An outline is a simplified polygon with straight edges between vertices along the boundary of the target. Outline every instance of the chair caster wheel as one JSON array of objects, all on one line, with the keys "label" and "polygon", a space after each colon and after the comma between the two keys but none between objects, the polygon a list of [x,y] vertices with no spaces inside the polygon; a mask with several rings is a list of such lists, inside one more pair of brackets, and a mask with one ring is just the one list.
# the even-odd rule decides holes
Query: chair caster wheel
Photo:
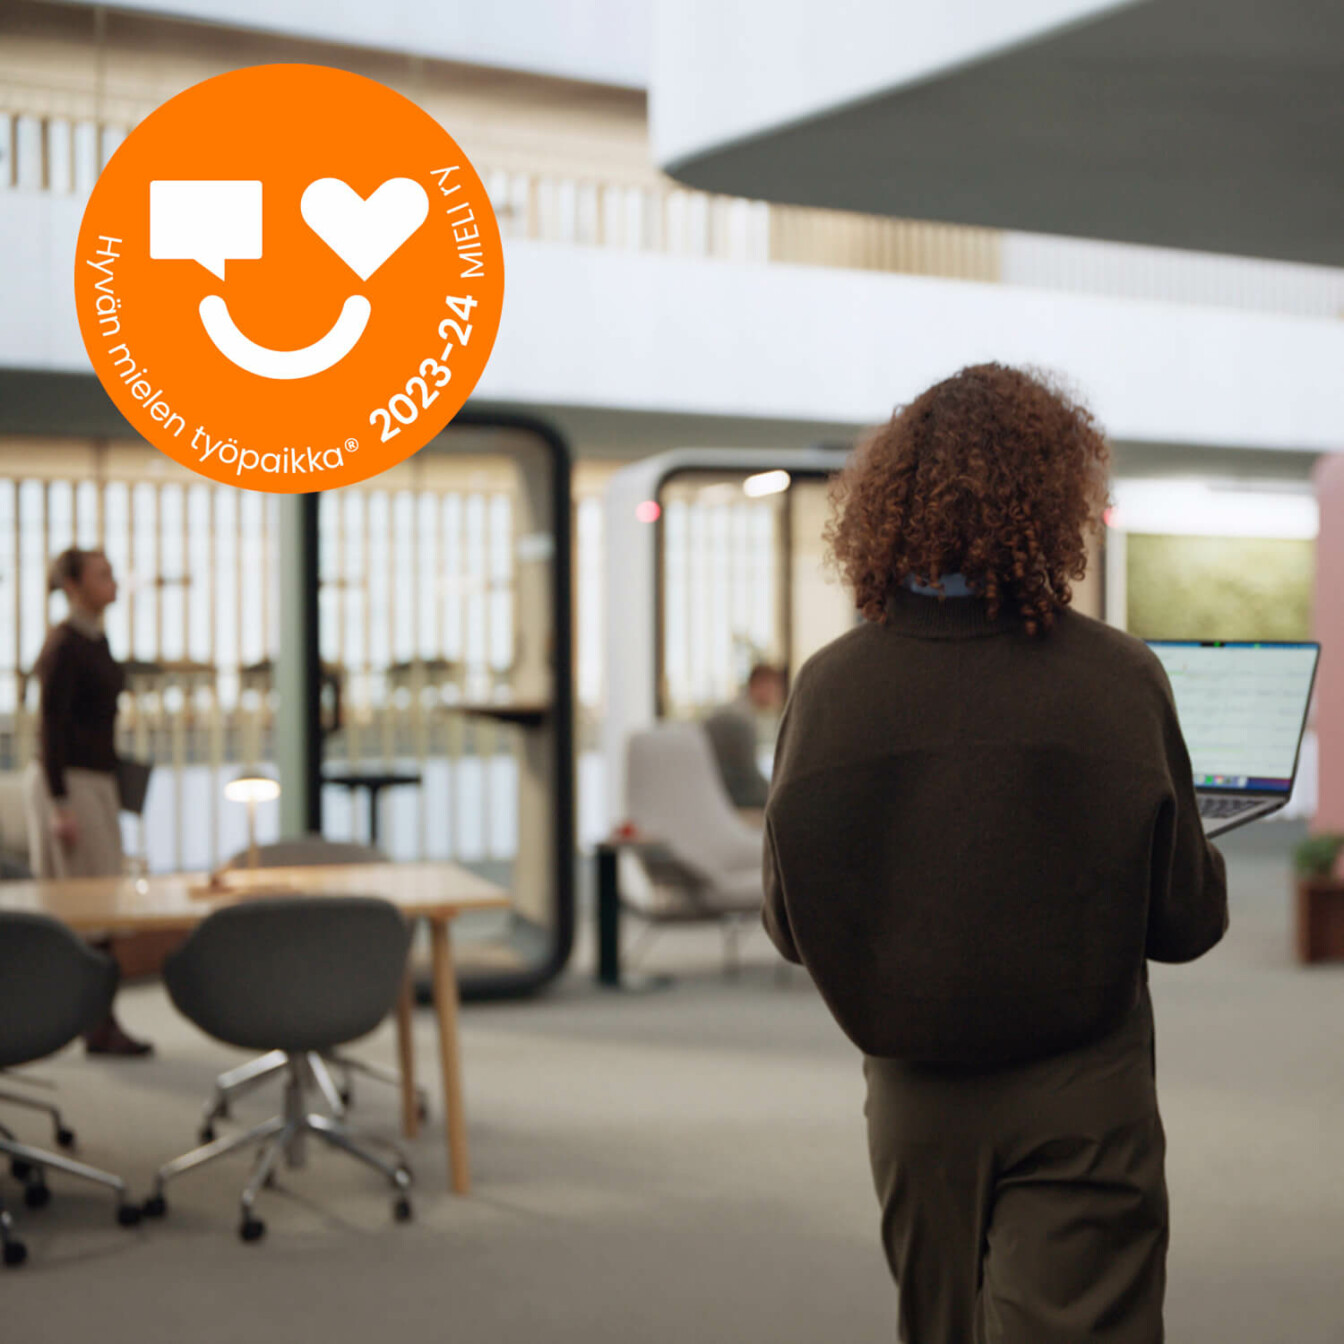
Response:
[{"label": "chair caster wheel", "polygon": [[123,1203],[118,1206],[117,1213],[117,1223],[123,1227],[132,1227],[140,1224],[142,1211],[138,1205]]},{"label": "chair caster wheel", "polygon": [[162,1218],[167,1212],[166,1198],[161,1194],[156,1194],[147,1198],[140,1208],[144,1216],[152,1218]]},{"label": "chair caster wheel", "polygon": [[395,1201],[393,1208],[394,1217],[397,1222],[406,1222],[411,1221],[413,1214],[411,1202],[408,1197],[402,1196]]},{"label": "chair caster wheel", "polygon": [[253,1242],[261,1239],[265,1232],[265,1225],[263,1221],[248,1216],[242,1222],[239,1229],[240,1238],[246,1242]]},{"label": "chair caster wheel", "polygon": [[216,1132],[214,1126],[210,1124],[202,1125],[198,1132],[198,1139],[201,1144],[207,1144],[213,1142],[216,1137]]},{"label": "chair caster wheel", "polygon": [[3,1262],[6,1267],[18,1267],[25,1262],[27,1255],[26,1245],[22,1241],[11,1240],[4,1242],[3,1253]]},{"label": "chair caster wheel", "polygon": [[58,1146],[64,1149],[70,1149],[74,1147],[76,1143],[76,1135],[72,1130],[63,1127],[58,1129],[55,1136]]},{"label": "chair caster wheel", "polygon": [[24,1202],[30,1209],[39,1209],[44,1207],[50,1202],[50,1190],[44,1181],[40,1180],[26,1184],[24,1192]]},{"label": "chair caster wheel", "polygon": [[26,1181],[32,1173],[33,1169],[31,1164],[24,1160],[15,1158],[10,1161],[10,1172],[14,1179],[21,1182]]}]

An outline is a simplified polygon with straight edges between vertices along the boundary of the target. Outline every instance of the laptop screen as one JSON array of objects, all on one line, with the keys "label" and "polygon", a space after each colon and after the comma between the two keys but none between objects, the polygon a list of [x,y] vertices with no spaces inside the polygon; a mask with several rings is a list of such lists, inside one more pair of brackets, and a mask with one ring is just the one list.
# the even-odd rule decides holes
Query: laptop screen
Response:
[{"label": "laptop screen", "polygon": [[1190,756],[1195,787],[1206,790],[1248,789],[1286,793],[1291,791],[1319,650],[1316,643],[1271,643],[1147,640],[1165,667],[1173,689],[1178,716]]}]

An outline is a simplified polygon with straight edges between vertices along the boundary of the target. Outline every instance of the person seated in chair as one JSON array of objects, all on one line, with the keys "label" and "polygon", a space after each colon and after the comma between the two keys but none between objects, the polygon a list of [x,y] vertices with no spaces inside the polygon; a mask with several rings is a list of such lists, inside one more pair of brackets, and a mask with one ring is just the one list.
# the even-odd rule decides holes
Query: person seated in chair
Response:
[{"label": "person seated in chair", "polygon": [[758,663],[752,667],[745,687],[733,700],[719,707],[706,718],[704,724],[726,789],[736,808],[757,810],[765,808],[770,782],[761,772],[757,759],[757,715],[763,711],[778,711],[784,703],[786,692],[785,676],[781,669],[767,663]]}]

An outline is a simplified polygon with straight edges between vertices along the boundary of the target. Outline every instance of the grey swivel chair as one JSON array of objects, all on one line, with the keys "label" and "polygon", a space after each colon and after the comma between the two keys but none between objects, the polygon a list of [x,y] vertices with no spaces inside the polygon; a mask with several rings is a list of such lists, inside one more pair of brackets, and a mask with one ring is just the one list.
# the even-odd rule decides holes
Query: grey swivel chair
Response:
[{"label": "grey swivel chair", "polygon": [[[0,910],[0,1070],[52,1056],[107,1014],[116,987],[117,969],[114,960],[90,948],[64,925],[44,914]],[[64,1156],[20,1142],[11,1130],[0,1125],[0,1153],[9,1156],[12,1174],[25,1183],[25,1204],[36,1209],[48,1203],[47,1170],[59,1171],[105,1186],[116,1195],[118,1222],[128,1227],[139,1221],[140,1209],[128,1201],[124,1182],[119,1177]],[[5,1265],[20,1265],[26,1257],[26,1246],[14,1236],[11,1217],[0,1204],[0,1237]],[[58,1142],[70,1147],[74,1138],[59,1123]]]},{"label": "grey swivel chair", "polygon": [[372,1032],[392,1009],[402,985],[411,929],[393,904],[375,897],[259,897],[217,910],[205,919],[164,965],[164,983],[176,1008],[217,1041],[247,1049],[284,1052],[286,1076],[283,1113],[245,1132],[215,1140],[172,1161],[159,1170],[143,1212],[154,1217],[166,1213],[165,1185],[176,1176],[240,1149],[261,1145],[249,1180],[242,1193],[240,1235],[247,1242],[263,1236],[264,1224],[253,1215],[253,1204],[283,1155],[291,1167],[302,1166],[305,1137],[312,1135],[380,1171],[394,1188],[394,1214],[400,1222],[410,1218],[410,1169],[394,1144],[387,1159],[357,1142],[340,1119],[311,1112],[307,1106],[316,1083],[310,1059]]},{"label": "grey swivel chair", "polygon": [[[330,840],[312,834],[256,847],[258,867],[307,866],[329,864],[388,862],[381,849],[363,844]],[[276,1049],[227,1071],[217,1078],[213,1097],[205,1109],[198,1136],[203,1144],[216,1138],[216,1121],[230,1117],[231,1102],[265,1082],[283,1075],[287,1067],[285,1053]],[[334,1116],[343,1118],[353,1099],[353,1078],[356,1074],[399,1088],[401,1080],[396,1072],[336,1051],[323,1054],[314,1053],[309,1062],[314,1080]],[[416,1102],[421,1122],[428,1118],[428,1102],[426,1089],[416,1087]],[[250,854],[246,849],[233,856],[224,867],[237,869],[249,866]],[[336,1066],[342,1074],[339,1088],[333,1080],[330,1066]]]},{"label": "grey swivel chair", "polygon": [[[26,1093],[15,1091],[6,1087],[0,1087],[0,1103],[36,1110],[47,1114],[52,1123],[55,1142],[62,1148],[74,1148],[76,1135],[66,1125],[59,1109],[53,1104]],[[11,854],[0,851],[0,881],[31,879],[33,875],[28,865]],[[6,1072],[0,1067],[0,1081],[11,1081],[29,1086],[51,1086],[43,1081]]]}]

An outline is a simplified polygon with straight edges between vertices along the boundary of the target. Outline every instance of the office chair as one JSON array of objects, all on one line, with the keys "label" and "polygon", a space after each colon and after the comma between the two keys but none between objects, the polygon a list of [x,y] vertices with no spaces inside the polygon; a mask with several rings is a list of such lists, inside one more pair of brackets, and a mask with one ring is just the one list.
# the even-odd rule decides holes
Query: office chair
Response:
[{"label": "office chair", "polygon": [[763,902],[762,869],[763,835],[739,817],[723,784],[704,726],[689,722],[663,722],[629,736],[626,757],[626,817],[648,839],[628,847],[641,866],[651,889],[647,899],[625,903],[647,922],[643,939],[662,924],[700,921],[720,922],[725,937],[725,972],[736,971],[740,920],[760,914]]},{"label": "office chair", "polygon": [[[0,1070],[51,1056],[107,1015],[117,983],[117,966],[112,959],[90,948],[64,925],[44,914],[0,910]],[[49,1201],[46,1171],[55,1170],[105,1186],[117,1196],[117,1220],[125,1227],[139,1222],[140,1208],[128,1201],[124,1182],[119,1177],[64,1156],[21,1143],[10,1129],[0,1125],[0,1153],[9,1156],[12,1174],[24,1184],[25,1204],[38,1209]],[[19,1265],[26,1259],[26,1246],[14,1236],[11,1216],[0,1205],[0,1237],[5,1265]],[[37,1105],[56,1116],[57,1142],[68,1148],[75,1139],[53,1108]]]},{"label": "office chair", "polygon": [[[308,866],[326,864],[387,862],[386,854],[374,847],[350,842],[332,841],[316,834],[257,846],[258,867]],[[357,1074],[397,1088],[402,1080],[397,1072],[334,1051],[323,1055],[315,1055],[308,1061],[312,1076],[327,1105],[337,1119],[342,1119],[353,1100],[353,1078]],[[284,1053],[276,1049],[221,1074],[216,1081],[214,1095],[206,1107],[197,1135],[203,1144],[216,1138],[215,1121],[229,1118],[231,1102],[262,1083],[286,1073],[287,1065]],[[416,1102],[421,1122],[428,1118],[428,1097],[424,1087],[416,1087]],[[245,850],[233,856],[224,867],[236,869],[249,866],[249,851]],[[337,1087],[329,1070],[333,1064],[342,1072],[341,1086]]]},{"label": "office chair", "polygon": [[372,897],[259,897],[212,912],[164,964],[164,983],[174,1004],[188,1019],[213,1038],[240,1048],[283,1052],[285,1076],[283,1112],[243,1133],[212,1141],[166,1164],[158,1173],[143,1212],[156,1217],[166,1213],[165,1186],[171,1179],[242,1148],[261,1145],[249,1180],[241,1195],[240,1237],[249,1243],[263,1236],[266,1227],[253,1213],[253,1204],[283,1155],[290,1167],[303,1165],[304,1139],[311,1135],[380,1171],[394,1188],[394,1215],[399,1222],[411,1218],[411,1173],[400,1151],[390,1144],[391,1161],[358,1144],[340,1120],[308,1110],[309,1094],[318,1086],[311,1060],[374,1030],[393,1007],[402,986],[411,928],[392,903]]},{"label": "office chair", "polygon": [[[54,1142],[61,1148],[72,1149],[76,1142],[76,1135],[65,1123],[60,1111],[55,1105],[28,1094],[0,1087],[0,1102],[45,1113],[52,1122]],[[27,880],[32,878],[31,869],[24,863],[8,854],[0,852],[0,880]],[[51,1084],[46,1081],[11,1073],[0,1067],[0,1081],[9,1081],[26,1086],[50,1088]],[[0,1130],[0,1133],[10,1134],[9,1130]]]}]

